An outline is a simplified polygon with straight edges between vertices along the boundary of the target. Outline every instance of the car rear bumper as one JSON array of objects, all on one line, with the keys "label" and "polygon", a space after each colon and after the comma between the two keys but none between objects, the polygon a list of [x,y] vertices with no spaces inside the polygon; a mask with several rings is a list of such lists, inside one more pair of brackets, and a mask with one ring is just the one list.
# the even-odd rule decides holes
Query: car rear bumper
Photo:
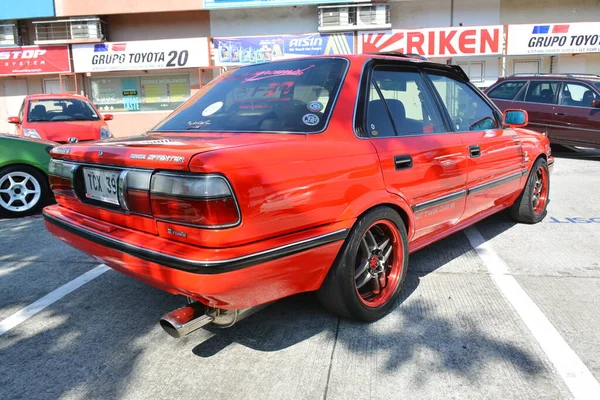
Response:
[{"label": "car rear bumper", "polygon": [[226,249],[211,249],[183,244],[141,232],[105,223],[55,205],[46,208],[43,213],[47,228],[56,237],[114,269],[165,291],[194,298],[211,307],[229,309],[246,308],[269,302],[298,293],[315,290],[319,288],[342,245],[352,221],[302,232],[282,238]]}]

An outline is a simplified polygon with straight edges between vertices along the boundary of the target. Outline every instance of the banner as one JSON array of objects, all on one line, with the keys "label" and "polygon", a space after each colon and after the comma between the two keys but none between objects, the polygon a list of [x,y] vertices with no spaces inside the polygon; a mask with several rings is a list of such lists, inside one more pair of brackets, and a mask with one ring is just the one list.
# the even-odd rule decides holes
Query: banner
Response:
[{"label": "banner", "polygon": [[325,4],[346,3],[351,3],[360,1],[362,0],[306,0],[302,1],[298,0],[204,0],[204,5],[205,9],[218,9],[235,8],[258,7],[288,6],[299,5],[317,4],[321,5]]},{"label": "banner", "polygon": [[497,55],[502,53],[503,26],[486,26],[484,27],[455,27],[416,29],[407,30],[403,29],[373,32],[360,32],[358,40],[358,53],[395,52],[419,54],[430,58],[443,57],[447,58],[461,56]]},{"label": "banner", "polygon": [[24,46],[20,47],[0,47],[0,76],[5,75],[53,74],[56,73],[67,73],[71,72],[69,52],[68,46]]},{"label": "banner", "polygon": [[216,64],[222,66],[263,63],[264,62],[305,56],[350,54],[354,53],[354,33],[340,33],[338,34],[314,34],[244,37],[214,38],[213,43],[217,52]]},{"label": "banner", "polygon": [[210,66],[208,42],[208,38],[191,38],[187,39],[141,41],[73,45],[73,62],[75,72],[88,72],[132,70],[171,69],[201,67],[206,67]]},{"label": "banner", "polygon": [[508,25],[507,55],[547,54],[600,52],[600,22],[586,23],[550,24],[512,25]]}]

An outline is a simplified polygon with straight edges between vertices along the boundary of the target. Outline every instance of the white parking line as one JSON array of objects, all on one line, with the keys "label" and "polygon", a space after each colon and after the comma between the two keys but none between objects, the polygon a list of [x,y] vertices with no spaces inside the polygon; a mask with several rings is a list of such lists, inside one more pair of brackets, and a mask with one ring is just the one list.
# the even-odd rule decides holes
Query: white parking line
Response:
[{"label": "white parking line", "polygon": [[541,310],[527,294],[514,277],[509,274],[509,270],[505,262],[498,256],[476,228],[471,227],[464,231],[468,239],[479,256],[485,263],[490,274],[498,288],[511,304],[555,367],[576,400],[600,399],[600,384],[577,355],[571,348]]},{"label": "white parking line", "polygon": [[0,322],[0,336],[17,326],[68,294],[101,275],[110,269],[110,268],[102,264],[53,291],[35,302],[13,314]]}]

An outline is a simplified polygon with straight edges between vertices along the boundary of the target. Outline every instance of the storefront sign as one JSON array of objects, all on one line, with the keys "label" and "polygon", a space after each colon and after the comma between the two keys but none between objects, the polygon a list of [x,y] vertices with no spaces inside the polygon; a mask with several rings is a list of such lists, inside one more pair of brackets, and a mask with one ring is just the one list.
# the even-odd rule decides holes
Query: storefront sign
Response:
[{"label": "storefront sign", "polygon": [[0,47],[0,75],[17,75],[40,74],[66,73],[71,72],[68,46],[25,46],[21,47]]},{"label": "storefront sign", "polygon": [[360,33],[358,39],[358,53],[395,52],[419,54],[428,57],[444,57],[490,55],[502,54],[502,46],[503,26],[488,26],[484,27],[456,27],[382,31]]},{"label": "storefront sign", "polygon": [[212,40],[217,51],[216,64],[223,66],[229,65],[252,64],[303,56],[347,54],[352,54],[354,47],[354,33],[340,33],[338,34],[314,34],[247,37],[216,38]]},{"label": "storefront sign", "polygon": [[581,53],[600,52],[600,22],[594,22],[590,23],[547,24],[529,25],[508,25],[507,53],[509,55],[544,54],[577,53]]},{"label": "storefront sign", "polygon": [[206,9],[242,8],[251,7],[262,7],[285,6],[319,4],[347,3],[358,2],[355,0],[307,0],[302,1],[298,0],[204,0],[204,5]]},{"label": "storefront sign", "polygon": [[89,72],[131,70],[172,69],[182,68],[203,67],[209,66],[208,38],[191,38],[185,39],[123,42],[73,45],[73,60],[75,72]]}]

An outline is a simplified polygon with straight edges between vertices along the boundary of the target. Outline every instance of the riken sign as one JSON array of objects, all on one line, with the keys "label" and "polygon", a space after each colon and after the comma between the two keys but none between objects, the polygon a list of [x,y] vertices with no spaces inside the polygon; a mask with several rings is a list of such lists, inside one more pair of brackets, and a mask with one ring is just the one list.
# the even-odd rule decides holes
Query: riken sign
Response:
[{"label": "riken sign", "polygon": [[509,25],[508,30],[507,55],[544,54],[581,53],[600,52],[600,22],[593,22],[591,23],[551,24],[523,25]]},{"label": "riken sign", "polygon": [[187,39],[126,42],[73,45],[73,60],[75,72],[91,72],[129,70],[170,69],[179,68],[206,67],[210,65],[209,60],[208,38],[191,38]]},{"label": "riken sign", "polygon": [[487,26],[483,27],[457,27],[399,30],[368,32],[359,33],[358,46],[359,53],[395,52],[418,54],[428,57],[437,58],[446,58],[460,56],[496,55],[502,53],[503,31],[503,26]]},{"label": "riken sign", "polygon": [[71,72],[68,46],[24,46],[22,47],[12,47],[4,48],[0,47],[0,76],[5,75],[20,75],[43,74],[66,73]]}]

